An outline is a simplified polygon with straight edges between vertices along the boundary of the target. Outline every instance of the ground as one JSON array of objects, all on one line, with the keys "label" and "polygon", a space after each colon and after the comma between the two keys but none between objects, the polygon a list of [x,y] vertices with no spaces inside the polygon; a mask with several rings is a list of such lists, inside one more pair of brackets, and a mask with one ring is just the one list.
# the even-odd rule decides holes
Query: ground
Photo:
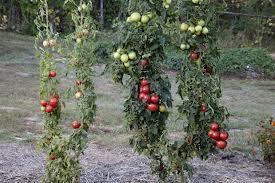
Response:
[{"label": "ground", "polygon": [[[38,91],[39,87],[38,62],[34,57],[33,38],[5,32],[0,32],[1,39],[0,46],[0,162],[0,183],[12,183],[39,182],[44,170],[44,154],[34,147],[43,129],[39,107]],[[223,79],[224,95],[222,101],[228,108],[231,114],[228,124],[230,135],[229,148],[219,154],[211,156],[209,160],[203,161],[196,159],[191,162],[195,168],[194,176],[189,181],[196,183],[224,182],[249,183],[262,183],[275,181],[275,166],[266,164],[262,160],[261,152],[257,140],[257,125],[259,121],[275,114],[275,80],[242,80],[232,79]],[[110,76],[100,74],[103,69],[103,65],[97,65],[95,79],[98,109],[95,123],[91,129],[89,146],[81,160],[83,167],[82,182],[157,182],[156,177],[150,175],[149,160],[133,152],[128,143],[128,139],[131,134],[125,127],[125,121],[123,113],[123,102],[127,95],[127,88],[113,83]],[[167,123],[170,134],[179,134],[183,121],[178,121],[175,107],[171,110],[172,114]],[[68,105],[62,118],[64,122],[62,126],[65,134],[70,132],[68,127],[76,115],[74,105]],[[168,73],[173,85],[173,95],[176,105],[181,101],[176,94],[175,73]],[[68,78],[61,81],[60,87],[66,89],[66,83],[72,84],[72,80]],[[71,100],[68,104],[74,104]]]}]

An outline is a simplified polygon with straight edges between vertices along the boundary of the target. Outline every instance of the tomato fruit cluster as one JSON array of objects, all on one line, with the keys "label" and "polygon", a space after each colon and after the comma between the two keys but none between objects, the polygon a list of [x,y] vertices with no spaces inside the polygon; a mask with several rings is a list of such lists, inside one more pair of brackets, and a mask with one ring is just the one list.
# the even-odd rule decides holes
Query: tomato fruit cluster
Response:
[{"label": "tomato fruit cluster", "polygon": [[51,97],[50,101],[42,100],[40,101],[41,109],[42,111],[47,113],[51,113],[58,107],[59,101],[58,96],[55,96]]},{"label": "tomato fruit cluster", "polygon": [[217,123],[215,122],[210,125],[210,132],[209,130],[208,135],[211,139],[215,140],[216,146],[217,147],[220,149],[222,149],[226,148],[227,144],[227,140],[229,137],[229,136],[228,132],[224,131],[220,131],[220,125]]}]

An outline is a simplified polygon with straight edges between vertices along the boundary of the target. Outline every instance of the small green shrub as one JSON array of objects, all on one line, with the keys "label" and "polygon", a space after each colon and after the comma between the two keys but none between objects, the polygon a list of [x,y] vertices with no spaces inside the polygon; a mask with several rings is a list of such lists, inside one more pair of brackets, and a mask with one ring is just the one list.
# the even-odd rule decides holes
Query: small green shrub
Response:
[{"label": "small green shrub", "polygon": [[236,49],[231,49],[223,51],[220,58],[217,62],[217,68],[222,74],[226,74],[241,75],[245,72],[247,71],[251,71],[255,72],[264,76],[274,77],[275,75],[275,61],[273,61],[270,55],[266,50],[258,48],[234,48]]}]

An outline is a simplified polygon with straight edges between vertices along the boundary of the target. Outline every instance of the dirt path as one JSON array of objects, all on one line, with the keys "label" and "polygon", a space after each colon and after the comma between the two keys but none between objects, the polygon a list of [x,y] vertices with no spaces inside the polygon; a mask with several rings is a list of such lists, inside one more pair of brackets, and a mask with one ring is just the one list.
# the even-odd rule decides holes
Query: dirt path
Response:
[{"label": "dirt path", "polygon": [[[150,175],[149,161],[145,158],[134,154],[130,148],[118,148],[111,150],[109,150],[104,147],[90,143],[84,155],[81,160],[83,167],[83,171],[81,179],[82,183],[96,183],[110,182],[115,183],[138,182],[158,182],[155,176]],[[196,169],[193,178],[188,182],[197,183],[217,183],[221,182],[236,183],[270,183],[275,180],[275,167],[269,167],[265,166],[259,161],[253,160],[239,153],[227,153],[223,154],[219,154],[210,158],[209,160],[204,162],[197,159],[193,160],[192,163]],[[30,145],[23,145],[14,143],[10,144],[6,143],[2,143],[0,146],[0,183],[38,183],[44,170],[44,163],[43,154],[35,151],[34,147]]]}]

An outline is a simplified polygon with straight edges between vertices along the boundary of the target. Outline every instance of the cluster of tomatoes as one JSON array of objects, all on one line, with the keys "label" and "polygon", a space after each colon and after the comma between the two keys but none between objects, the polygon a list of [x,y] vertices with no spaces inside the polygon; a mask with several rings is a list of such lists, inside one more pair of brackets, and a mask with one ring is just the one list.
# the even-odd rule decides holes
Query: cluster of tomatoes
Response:
[{"label": "cluster of tomatoes", "polygon": [[164,112],[166,111],[166,107],[164,105],[160,105],[159,107],[159,101],[160,97],[157,95],[152,93],[151,90],[150,84],[146,79],[142,79],[140,82],[139,93],[138,97],[140,101],[146,103],[147,107],[148,110],[152,112],[158,112],[156,111]]},{"label": "cluster of tomatoes", "polygon": [[142,15],[138,12],[136,12],[132,13],[127,19],[127,22],[130,23],[146,24],[153,18],[153,14],[150,12],[146,14]]},{"label": "cluster of tomatoes", "polygon": [[131,65],[129,61],[134,60],[138,57],[137,56],[136,52],[132,51],[128,52],[128,53],[124,50],[120,48],[115,52],[114,51],[113,56],[116,60],[120,60],[123,63],[126,68],[130,67],[130,65]]},{"label": "cluster of tomatoes", "polygon": [[229,136],[228,132],[224,131],[220,131],[220,127],[218,123],[215,122],[210,125],[210,132],[209,130],[208,135],[211,139],[215,140],[216,144],[216,145],[219,149],[223,149],[226,148],[227,144],[227,140],[229,137]]},{"label": "cluster of tomatoes", "polygon": [[52,113],[58,106],[59,101],[58,96],[55,96],[51,97],[50,101],[42,100],[40,102],[41,107],[41,111],[48,113]]},{"label": "cluster of tomatoes", "polygon": [[167,9],[169,8],[172,2],[172,0],[163,0],[163,7]]},{"label": "cluster of tomatoes", "polygon": [[57,43],[56,39],[51,39],[47,40],[44,40],[42,44],[43,44],[44,47],[50,47],[50,48],[54,47]]}]

